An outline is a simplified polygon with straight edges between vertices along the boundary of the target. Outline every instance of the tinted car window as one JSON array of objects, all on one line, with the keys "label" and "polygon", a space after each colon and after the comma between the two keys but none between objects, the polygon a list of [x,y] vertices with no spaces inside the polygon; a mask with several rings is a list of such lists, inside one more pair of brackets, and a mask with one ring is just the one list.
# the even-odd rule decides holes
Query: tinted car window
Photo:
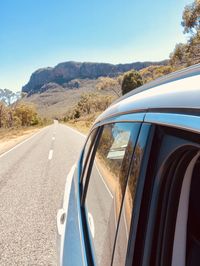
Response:
[{"label": "tinted car window", "polygon": [[119,266],[121,265],[125,265],[126,257],[127,250],[129,237],[131,224],[132,214],[135,197],[137,182],[139,175],[141,161],[143,153],[143,150],[139,144],[137,144],[132,162],[133,162],[128,180],[126,189],[125,194],[123,201],[122,211],[121,212],[119,226],[116,243],[114,256],[113,265]]},{"label": "tinted car window", "polygon": [[84,148],[83,156],[82,161],[82,183],[84,187],[84,185],[86,176],[88,165],[87,161],[88,162],[89,162],[91,154],[92,154],[93,146],[92,144],[97,132],[97,129],[93,130],[88,138]]},{"label": "tinted car window", "polygon": [[111,261],[115,237],[122,200],[125,189],[129,167],[139,130],[140,124],[138,123],[118,123],[114,124],[111,124],[104,126],[96,152],[87,191],[85,205],[86,218],[89,230],[89,233],[94,259],[97,265],[110,265]]}]

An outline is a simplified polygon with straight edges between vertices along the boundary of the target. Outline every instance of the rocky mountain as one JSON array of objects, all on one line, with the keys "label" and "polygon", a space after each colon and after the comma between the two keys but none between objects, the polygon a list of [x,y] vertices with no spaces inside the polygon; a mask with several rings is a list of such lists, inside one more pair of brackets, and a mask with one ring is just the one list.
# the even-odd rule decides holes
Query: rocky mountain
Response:
[{"label": "rocky mountain", "polygon": [[82,94],[98,94],[116,97],[116,94],[111,90],[96,90],[96,84],[98,83],[98,79],[82,79],[78,80],[73,80],[69,82],[68,87],[64,87],[52,82],[51,82],[42,86],[40,93],[34,93],[22,99],[27,103],[34,104],[38,112],[41,117],[52,118],[62,118],[80,99]]},{"label": "rocky mountain", "polygon": [[62,87],[66,87],[70,86],[70,82],[75,79],[96,79],[99,77],[107,77],[105,76],[113,77],[132,69],[138,70],[142,69],[151,65],[163,65],[167,64],[167,60],[157,62],[138,62],[127,64],[117,64],[117,65],[105,63],[91,63],[83,62],[85,63],[75,62],[71,61],[58,64],[54,67],[49,67],[36,70],[31,76],[29,82],[22,88],[22,92],[26,92],[29,96],[35,93],[45,92],[44,91],[49,88],[46,84],[51,83],[61,85]]}]

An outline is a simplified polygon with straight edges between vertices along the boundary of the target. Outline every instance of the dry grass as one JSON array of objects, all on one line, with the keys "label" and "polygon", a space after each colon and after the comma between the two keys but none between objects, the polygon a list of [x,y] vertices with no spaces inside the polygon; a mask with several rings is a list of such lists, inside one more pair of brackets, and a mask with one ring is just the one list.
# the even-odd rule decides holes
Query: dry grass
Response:
[{"label": "dry grass", "polygon": [[32,132],[34,132],[41,128],[41,126],[36,126],[38,127],[33,127],[11,128],[6,128],[0,129],[0,141],[7,141],[11,139],[16,138],[20,136],[30,134]]},{"label": "dry grass", "polygon": [[84,116],[80,118],[75,120],[71,120],[66,123],[68,126],[72,127],[85,134],[88,134],[95,120],[101,112],[98,112],[98,113],[87,115]]},{"label": "dry grass", "polygon": [[0,154],[4,153],[5,152],[13,147],[17,144],[29,137],[41,129],[41,125],[39,128],[39,126],[37,127],[31,127],[15,129],[14,128],[10,129],[0,129]]}]

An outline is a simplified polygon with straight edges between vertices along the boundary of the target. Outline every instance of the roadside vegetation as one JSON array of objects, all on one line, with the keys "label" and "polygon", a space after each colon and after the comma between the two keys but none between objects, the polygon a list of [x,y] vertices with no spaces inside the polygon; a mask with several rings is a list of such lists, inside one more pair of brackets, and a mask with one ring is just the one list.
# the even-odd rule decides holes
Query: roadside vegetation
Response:
[{"label": "roadside vegetation", "polygon": [[195,64],[200,63],[200,0],[195,0],[194,2],[188,5],[186,5],[183,12],[181,25],[183,26],[184,32],[188,38],[188,41],[185,43],[181,43],[177,44],[173,52],[171,53],[170,58],[170,64],[175,67],[183,67],[190,66]]},{"label": "roadside vegetation", "polygon": [[116,98],[116,96],[104,95],[97,93],[86,93],[88,94],[83,94],[78,102],[74,107],[69,110],[61,120],[66,123],[72,126],[85,133],[87,133],[89,129],[95,120],[97,116],[105,110]]},{"label": "roadside vegetation", "polygon": [[16,138],[22,135],[25,135],[34,131],[38,128],[42,127],[50,122],[46,118],[42,118],[39,116],[35,107],[33,104],[23,102],[18,96],[17,100],[15,97],[15,93],[9,93],[12,91],[6,90],[1,90],[1,96],[0,105],[0,141],[7,141],[11,139]]}]

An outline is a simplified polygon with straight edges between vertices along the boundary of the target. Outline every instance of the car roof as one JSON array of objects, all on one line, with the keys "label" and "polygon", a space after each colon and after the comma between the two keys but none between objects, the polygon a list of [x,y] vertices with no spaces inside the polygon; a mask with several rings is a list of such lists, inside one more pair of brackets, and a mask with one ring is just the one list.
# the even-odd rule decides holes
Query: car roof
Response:
[{"label": "car roof", "polygon": [[151,82],[144,85],[132,91],[120,98],[116,101],[98,117],[95,123],[99,122],[110,117],[119,115],[127,113],[155,111],[164,112],[169,112],[194,113],[200,114],[200,63],[191,67],[175,72]]}]

